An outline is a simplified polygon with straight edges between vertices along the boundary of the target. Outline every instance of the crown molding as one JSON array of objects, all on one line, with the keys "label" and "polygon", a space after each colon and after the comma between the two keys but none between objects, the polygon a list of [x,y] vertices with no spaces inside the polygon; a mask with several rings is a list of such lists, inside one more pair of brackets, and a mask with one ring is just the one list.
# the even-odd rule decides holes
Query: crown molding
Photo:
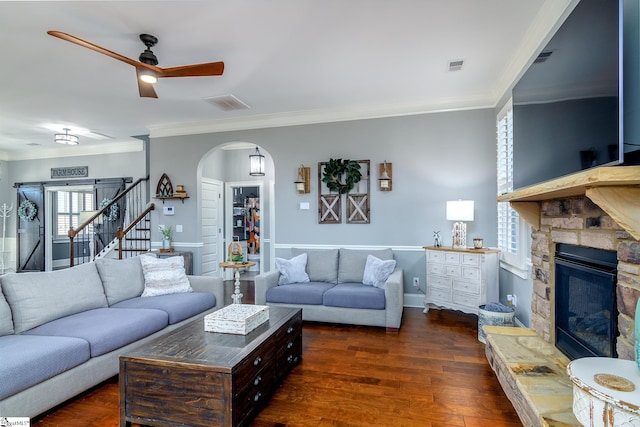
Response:
[{"label": "crown molding", "polygon": [[0,160],[11,161],[59,158],[92,155],[112,154],[121,153],[140,152],[144,150],[144,145],[143,141],[137,140],[125,142],[111,142],[103,144],[84,145],[55,148],[51,148],[35,149],[22,151],[0,152]]},{"label": "crown molding", "polygon": [[149,126],[150,136],[154,138],[244,130],[303,125],[356,120],[423,114],[450,111],[493,108],[495,104],[492,100],[490,94],[486,96],[475,96],[460,98],[447,98],[428,103],[370,105],[333,109],[312,110],[260,115],[186,123],[173,124],[165,126]]}]

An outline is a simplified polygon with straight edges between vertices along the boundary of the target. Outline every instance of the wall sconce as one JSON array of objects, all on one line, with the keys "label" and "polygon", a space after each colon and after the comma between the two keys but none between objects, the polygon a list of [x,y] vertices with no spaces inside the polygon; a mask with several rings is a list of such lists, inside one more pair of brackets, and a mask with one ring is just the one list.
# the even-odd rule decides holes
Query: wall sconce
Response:
[{"label": "wall sconce", "polygon": [[296,189],[299,194],[305,194],[310,192],[310,168],[302,165],[298,169],[298,177],[296,181],[295,180]]},{"label": "wall sconce", "polygon": [[250,176],[265,176],[264,161],[264,155],[262,155],[257,146],[254,154],[249,155],[250,161]]},{"label": "wall sconce", "polygon": [[470,200],[459,200],[457,201],[447,201],[446,210],[446,219],[450,221],[456,221],[453,226],[452,233],[452,240],[453,238],[452,247],[455,248],[466,248],[466,224],[464,221],[474,221],[474,201]]},{"label": "wall sconce", "polygon": [[380,179],[379,177],[379,187],[380,191],[392,191],[392,163],[387,163],[385,159],[384,163],[379,164]]}]

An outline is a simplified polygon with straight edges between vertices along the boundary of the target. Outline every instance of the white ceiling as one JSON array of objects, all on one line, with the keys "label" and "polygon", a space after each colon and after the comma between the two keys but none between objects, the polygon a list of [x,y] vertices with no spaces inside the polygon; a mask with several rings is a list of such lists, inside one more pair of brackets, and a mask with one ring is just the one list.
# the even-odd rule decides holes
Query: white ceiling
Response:
[{"label": "white ceiling", "polygon": [[[0,155],[7,159],[70,155],[131,144],[137,135],[164,136],[213,131],[329,121],[469,108],[494,107],[575,0],[211,0],[207,1],[0,1],[0,37],[2,44],[0,107]],[[46,34],[48,30],[64,31],[136,60],[144,48],[138,37],[141,32],[155,35],[160,41],[153,49],[162,68],[204,62],[225,61],[224,76],[161,79],[155,86],[159,99],[139,98],[134,67]],[[226,112],[206,102],[207,98],[233,94],[251,109]],[[81,135],[79,147],[63,147],[53,142],[53,134],[66,127]],[[448,72],[448,61],[464,59],[462,71]],[[85,131],[105,136],[102,140],[86,135]]]}]

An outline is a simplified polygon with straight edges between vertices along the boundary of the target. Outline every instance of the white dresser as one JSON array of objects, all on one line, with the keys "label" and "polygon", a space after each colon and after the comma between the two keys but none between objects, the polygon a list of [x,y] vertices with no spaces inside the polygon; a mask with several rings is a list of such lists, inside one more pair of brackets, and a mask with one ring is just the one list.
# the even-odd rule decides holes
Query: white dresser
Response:
[{"label": "white dresser", "polygon": [[499,260],[499,250],[493,249],[456,249],[441,247],[424,246],[426,253],[426,293],[424,301],[425,308],[423,312],[427,313],[430,307],[455,309],[467,313],[477,314],[479,306],[491,302],[498,302],[499,292],[498,276]]}]

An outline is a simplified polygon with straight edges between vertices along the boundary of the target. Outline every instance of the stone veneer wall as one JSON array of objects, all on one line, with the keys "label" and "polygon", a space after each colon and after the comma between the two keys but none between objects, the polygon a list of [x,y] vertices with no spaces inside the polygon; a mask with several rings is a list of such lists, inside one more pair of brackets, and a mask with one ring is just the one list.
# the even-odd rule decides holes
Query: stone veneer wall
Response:
[{"label": "stone veneer wall", "polygon": [[541,225],[539,230],[532,233],[533,288],[531,326],[546,342],[555,343],[553,299],[554,275],[554,255],[556,242],[617,251],[618,264],[617,287],[618,326],[619,334],[616,344],[618,358],[634,360],[634,321],[636,304],[640,294],[640,243],[636,240],[601,209],[585,196],[541,201]]}]

